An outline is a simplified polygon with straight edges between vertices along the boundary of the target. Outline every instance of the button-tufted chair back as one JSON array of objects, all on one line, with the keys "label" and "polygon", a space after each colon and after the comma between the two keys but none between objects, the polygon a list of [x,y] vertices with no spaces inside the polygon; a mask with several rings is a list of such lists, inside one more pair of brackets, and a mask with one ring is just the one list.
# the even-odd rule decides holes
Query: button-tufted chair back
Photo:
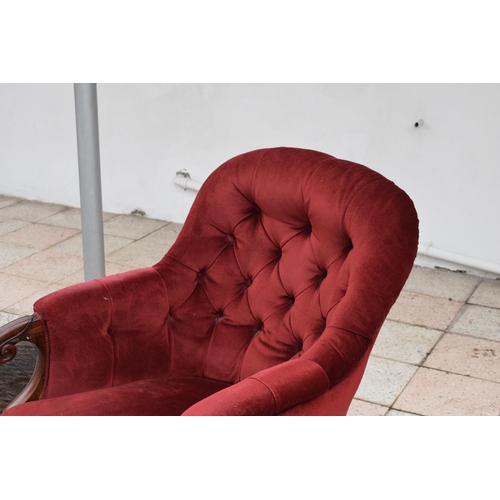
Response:
[{"label": "button-tufted chair back", "polygon": [[[417,251],[418,221],[413,204],[405,192],[381,175],[363,166],[314,151],[289,148],[274,148],[250,152],[236,157],[222,165],[209,177],[200,190],[178,239],[163,259],[155,267],[166,283],[169,300],[168,328],[170,376],[203,377],[234,384],[281,363],[302,363],[303,367],[320,365],[330,387],[345,379],[361,361],[365,363],[376,336],[409,275]],[[355,392],[363,367],[350,391]],[[277,412],[287,404],[277,401]]]}]

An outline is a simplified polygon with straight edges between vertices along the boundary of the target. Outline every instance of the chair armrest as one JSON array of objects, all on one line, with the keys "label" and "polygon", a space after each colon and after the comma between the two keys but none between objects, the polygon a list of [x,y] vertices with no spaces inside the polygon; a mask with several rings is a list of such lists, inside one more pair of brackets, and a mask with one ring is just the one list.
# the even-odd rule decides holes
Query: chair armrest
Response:
[{"label": "chair armrest", "polygon": [[166,317],[168,313],[168,298],[163,278],[152,268],[143,268],[91,281],[62,289],[46,296],[35,303],[35,312],[44,325],[47,341],[47,366],[45,382],[41,399],[61,396],[118,385],[141,379],[164,376],[169,367],[169,347]]},{"label": "chair armrest", "polygon": [[292,406],[311,399],[325,392],[330,386],[330,381],[324,370],[316,363],[307,359],[296,359],[272,367],[257,373],[228,388],[214,394],[192,406],[182,414],[186,416],[200,416],[204,415],[219,416],[254,416],[258,415],[267,416],[275,415]]},{"label": "chair armrest", "polygon": [[15,358],[17,351],[16,345],[20,342],[25,341],[31,342],[35,346],[37,354],[36,362],[34,371],[28,383],[21,393],[6,407],[9,408],[28,401],[38,400],[42,392],[44,380],[46,361],[46,342],[42,323],[35,315],[20,317],[0,327],[0,364],[7,363]]}]

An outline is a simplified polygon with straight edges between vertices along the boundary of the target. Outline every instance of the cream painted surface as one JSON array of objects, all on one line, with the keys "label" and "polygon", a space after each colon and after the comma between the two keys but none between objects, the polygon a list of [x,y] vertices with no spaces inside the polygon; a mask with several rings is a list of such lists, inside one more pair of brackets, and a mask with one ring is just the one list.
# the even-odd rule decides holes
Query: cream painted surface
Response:
[{"label": "cream painted surface", "polygon": [[[237,154],[262,147],[291,146],[314,149],[364,164],[390,178],[409,193],[416,205],[421,221],[421,243],[447,251],[499,265],[500,171],[500,84],[98,84],[103,204],[106,211],[128,213],[138,208],[155,218],[183,222],[196,194],[174,184],[175,172],[186,168],[193,180],[202,182],[221,163]],[[73,90],[73,84],[0,84],[0,193],[79,207],[78,173]],[[413,126],[419,120],[423,120],[423,126]],[[429,259],[421,259],[421,263],[429,265]]]}]

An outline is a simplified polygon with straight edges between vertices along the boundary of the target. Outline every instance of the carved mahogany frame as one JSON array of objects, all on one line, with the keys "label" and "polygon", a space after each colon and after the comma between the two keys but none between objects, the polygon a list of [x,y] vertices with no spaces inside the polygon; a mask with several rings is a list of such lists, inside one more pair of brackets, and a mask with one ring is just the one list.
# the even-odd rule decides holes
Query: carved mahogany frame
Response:
[{"label": "carved mahogany frame", "polygon": [[16,344],[22,341],[26,341],[30,342],[35,346],[37,353],[36,365],[32,376],[27,385],[19,395],[9,404],[7,408],[15,406],[25,402],[38,400],[42,393],[45,376],[45,371],[47,348],[43,325],[42,321],[34,315],[19,318],[8,323],[0,328],[0,364],[6,363],[14,359],[17,353]]}]

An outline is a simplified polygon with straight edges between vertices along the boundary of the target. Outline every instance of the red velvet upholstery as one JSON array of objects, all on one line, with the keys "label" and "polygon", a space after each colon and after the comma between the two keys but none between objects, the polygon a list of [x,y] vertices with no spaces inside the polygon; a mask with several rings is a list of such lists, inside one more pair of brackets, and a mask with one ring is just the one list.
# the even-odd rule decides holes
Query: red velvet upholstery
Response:
[{"label": "red velvet upholstery", "polygon": [[[35,312],[45,323],[49,352],[43,400],[13,407],[5,414],[118,414],[251,415],[345,415],[358,386],[376,336],[411,271],[418,244],[418,219],[412,202],[404,192],[381,175],[365,167],[314,151],[289,148],[275,148],[245,153],[225,163],[209,177],[198,194],[179,238],[161,261],[155,266],[88,282],[53,293],[35,303]],[[195,395],[179,396],[179,386]]]}]

